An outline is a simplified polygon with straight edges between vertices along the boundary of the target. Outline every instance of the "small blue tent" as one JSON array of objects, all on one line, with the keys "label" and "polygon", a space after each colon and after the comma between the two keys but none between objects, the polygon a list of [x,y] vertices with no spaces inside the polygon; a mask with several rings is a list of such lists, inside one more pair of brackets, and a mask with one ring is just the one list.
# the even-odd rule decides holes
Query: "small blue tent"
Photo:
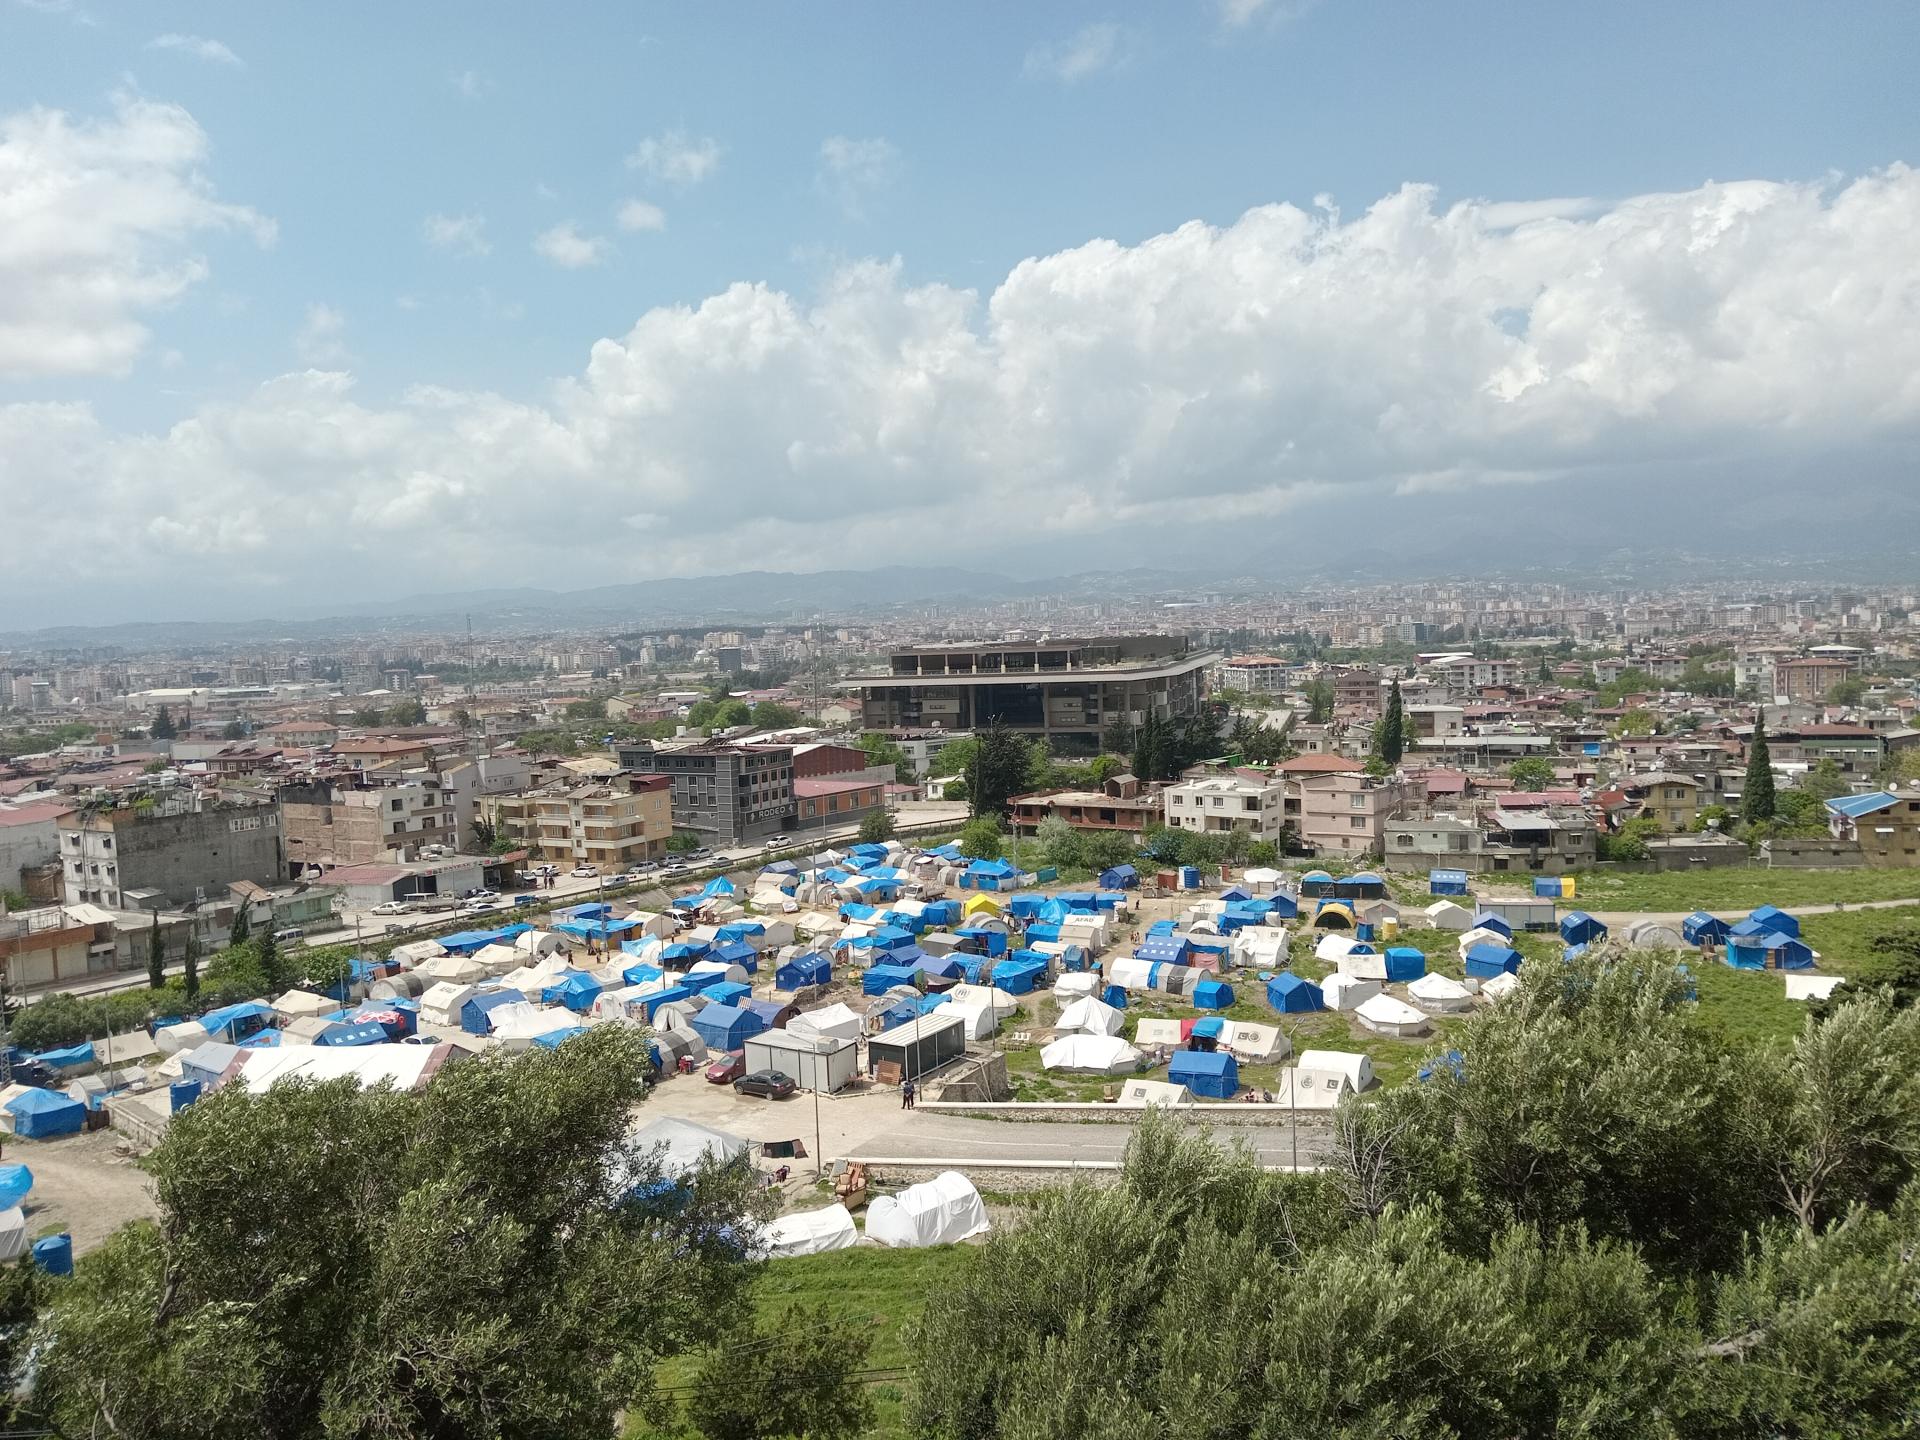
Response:
[{"label": "small blue tent", "polygon": [[831,959],[826,955],[816,952],[805,952],[782,964],[775,970],[775,989],[793,991],[806,987],[829,984],[833,975]]},{"label": "small blue tent", "polygon": [[1759,936],[1733,936],[1727,943],[1726,958],[1729,965],[1744,969],[1763,969],[1769,966],[1781,970],[1798,970],[1812,968],[1813,956],[1809,946],[1795,937],[1771,931]]},{"label": "small blue tent", "polygon": [[741,1049],[747,1040],[765,1031],[767,1027],[762,1018],[744,1009],[729,1005],[709,1004],[693,1017],[692,1027],[711,1050],[730,1051]]},{"label": "small blue tent", "polygon": [[1116,985],[1106,985],[1103,990],[1100,997],[1104,1003],[1115,1009],[1126,1009],[1128,1004],[1127,992],[1123,987]]},{"label": "small blue tent", "polygon": [[991,973],[993,986],[1009,994],[1022,995],[1032,992],[1048,973],[1049,963],[1045,956],[1030,958],[1011,958],[1000,961],[993,966]]},{"label": "small blue tent", "polygon": [[1195,1007],[1199,1009],[1222,1010],[1230,1008],[1235,1002],[1236,997],[1232,985],[1217,979],[1207,979],[1199,982],[1194,988],[1192,999]]},{"label": "small blue tent", "polygon": [[1484,942],[1471,947],[1467,952],[1464,962],[1465,973],[1469,978],[1489,979],[1501,974],[1517,972],[1523,958],[1517,950],[1491,942]]},{"label": "small blue tent", "polygon": [[639,985],[664,979],[664,972],[660,966],[644,962],[627,966],[622,973],[623,981],[628,985]]},{"label": "small blue tent", "polygon": [[1290,972],[1282,972],[1269,981],[1266,988],[1266,999],[1270,1007],[1281,1013],[1303,1013],[1324,1010],[1326,1006],[1323,992],[1319,986]]},{"label": "small blue tent", "polygon": [[869,967],[862,975],[862,992],[867,995],[882,995],[894,987],[904,985],[920,990],[925,990],[925,971],[917,966],[874,965]]},{"label": "small blue tent", "polygon": [[1682,934],[1687,943],[1695,945],[1706,943],[1724,943],[1730,928],[1726,922],[1705,911],[1695,911],[1682,921]]},{"label": "small blue tent", "polygon": [[91,1042],[82,1042],[76,1045],[34,1053],[30,1058],[55,1071],[77,1071],[95,1063],[96,1059],[95,1049]]},{"label": "small blue tent", "polygon": [[210,1037],[236,1043],[264,1028],[271,1023],[274,1012],[270,1006],[257,1002],[245,1002],[215,1009],[199,1017],[199,1022]]},{"label": "small blue tent", "polygon": [[751,995],[750,986],[737,982],[727,982],[723,981],[706,989],[703,993],[710,1005],[743,1005]]},{"label": "small blue tent", "polygon": [[335,1023],[327,1027],[314,1041],[317,1046],[334,1047],[356,1047],[386,1043],[389,1038],[385,1028],[374,1020]]},{"label": "small blue tent", "polygon": [[1513,927],[1503,916],[1483,909],[1472,916],[1469,928],[1484,928],[1500,934],[1509,940],[1513,938]]},{"label": "small blue tent", "polygon": [[1121,864],[1102,871],[1098,883],[1103,889],[1116,890],[1135,888],[1139,883],[1139,875],[1136,867],[1131,864]]},{"label": "small blue tent", "polygon": [[1202,1039],[1218,1041],[1224,1038],[1226,1022],[1223,1017],[1215,1015],[1202,1017],[1192,1021],[1185,1031],[1189,1039]]},{"label": "small blue tent", "polygon": [[13,1131],[22,1138],[43,1139],[80,1132],[85,1120],[85,1106],[63,1094],[40,1088],[29,1088],[5,1103],[4,1109],[14,1117]]},{"label": "small blue tent", "polygon": [[1568,913],[1560,919],[1559,932],[1564,942],[1570,946],[1586,946],[1607,937],[1608,927],[1586,912],[1575,910]]},{"label": "small blue tent", "polygon": [[1762,927],[1764,931],[1776,933],[1796,939],[1800,938],[1801,930],[1799,921],[1792,915],[1771,905],[1763,905],[1750,912],[1749,919]]},{"label": "small blue tent", "polygon": [[518,991],[501,989],[479,993],[467,999],[461,1006],[460,1015],[461,1029],[467,1033],[485,1035],[491,1032],[490,1012],[505,1005],[524,1002],[524,996]]},{"label": "small blue tent", "polygon": [[558,1004],[577,1013],[589,1013],[603,989],[602,983],[584,971],[563,971],[554,981],[543,988],[541,997],[544,1004]]},{"label": "small blue tent", "polygon": [[1187,940],[1172,936],[1147,936],[1135,949],[1133,957],[1151,962],[1182,965],[1190,964],[1192,959],[1192,946]]},{"label": "small blue tent", "polygon": [[750,974],[757,973],[759,954],[742,940],[719,945],[712,949],[706,958],[732,965],[739,965]]},{"label": "small blue tent", "polygon": [[1419,950],[1412,947],[1390,947],[1383,954],[1388,983],[1397,983],[1415,980],[1426,974],[1426,956]]},{"label": "small blue tent", "polygon": [[1182,1050],[1174,1053],[1169,1064],[1168,1079],[1172,1083],[1185,1085],[1195,1096],[1216,1099],[1231,1099],[1239,1088],[1237,1064],[1232,1055],[1224,1051],[1198,1051]]},{"label": "small blue tent", "polygon": [[32,1188],[33,1178],[30,1169],[24,1164],[8,1163],[0,1166],[0,1210],[10,1209],[21,1204]]},{"label": "small blue tent", "polygon": [[1299,911],[1298,900],[1295,896],[1281,891],[1266,897],[1270,917],[1277,919],[1296,919]]},{"label": "small blue tent", "polygon": [[1468,895],[1468,876],[1464,870],[1435,868],[1429,871],[1429,893],[1438,896]]}]

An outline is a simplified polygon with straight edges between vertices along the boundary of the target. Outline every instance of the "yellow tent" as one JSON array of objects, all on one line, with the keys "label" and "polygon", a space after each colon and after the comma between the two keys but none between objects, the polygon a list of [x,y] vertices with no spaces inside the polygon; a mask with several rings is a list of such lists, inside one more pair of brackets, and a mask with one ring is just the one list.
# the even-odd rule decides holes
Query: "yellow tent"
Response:
[{"label": "yellow tent", "polygon": [[1314,926],[1326,929],[1339,929],[1350,930],[1354,928],[1354,917],[1352,909],[1344,903],[1335,903],[1326,904],[1313,917]]},{"label": "yellow tent", "polygon": [[993,918],[1002,918],[1003,908],[997,900],[986,894],[977,894],[967,898],[962,907],[963,918],[970,919],[983,915]]}]

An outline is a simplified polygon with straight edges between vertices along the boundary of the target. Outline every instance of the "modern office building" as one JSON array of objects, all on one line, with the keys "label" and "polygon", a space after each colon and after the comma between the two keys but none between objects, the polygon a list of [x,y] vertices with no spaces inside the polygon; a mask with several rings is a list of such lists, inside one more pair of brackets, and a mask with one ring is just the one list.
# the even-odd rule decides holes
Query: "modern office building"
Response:
[{"label": "modern office building", "polygon": [[622,769],[642,774],[665,774],[672,781],[672,815],[675,828],[693,832],[709,844],[735,845],[772,836],[796,824],[793,748],[781,745],[742,745],[711,741],[679,746],[639,744],[617,746],[616,755]]}]

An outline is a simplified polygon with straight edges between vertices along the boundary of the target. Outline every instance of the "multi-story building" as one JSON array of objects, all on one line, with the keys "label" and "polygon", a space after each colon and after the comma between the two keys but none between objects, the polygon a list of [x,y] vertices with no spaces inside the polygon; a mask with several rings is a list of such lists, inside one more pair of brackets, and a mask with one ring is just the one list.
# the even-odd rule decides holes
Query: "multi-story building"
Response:
[{"label": "multi-story building", "polygon": [[483,797],[479,805],[504,837],[524,843],[534,858],[557,863],[597,865],[603,873],[616,873],[642,861],[656,860],[665,855],[673,830],[672,781],[664,774],[620,774],[601,780],[562,781],[518,795]]},{"label": "multi-story building", "polygon": [[1196,714],[1204,698],[1204,672],[1221,657],[1215,652],[1193,650],[1184,638],[1159,635],[1128,636],[903,648],[892,652],[887,673],[852,676],[847,685],[861,696],[864,729],[876,730],[932,727],[965,730],[997,723],[1022,734],[1046,737],[1058,754],[1091,754],[1099,750],[1103,729],[1119,721],[1138,727],[1152,714],[1166,720]]},{"label": "multi-story building", "polygon": [[1145,787],[1131,774],[1110,777],[1099,790],[1076,790],[1060,789],[1034,792],[1012,797],[1009,802],[1014,833],[1031,832],[1045,819],[1058,818],[1077,830],[1120,831],[1142,835],[1148,827],[1161,823],[1163,811],[1159,793]]},{"label": "multi-story building", "polygon": [[1858,795],[1840,796],[1825,803],[1830,832],[1836,839],[1857,842],[1862,864],[1881,867],[1920,867],[1920,786],[1908,784]]},{"label": "multi-story building", "polygon": [[778,745],[743,745],[706,741],[682,745],[622,744],[615,750],[622,769],[642,774],[664,774],[671,780],[673,824],[713,844],[734,845],[762,839],[791,828],[796,822],[794,765],[791,747]]},{"label": "multi-story building", "polygon": [[1698,812],[1701,783],[1691,776],[1672,772],[1654,772],[1624,776],[1616,785],[1633,804],[1635,817],[1656,820],[1669,832],[1681,832],[1690,828]]},{"label": "multi-story building", "polygon": [[1829,690],[1854,674],[1855,666],[1846,659],[1815,656],[1777,659],[1774,668],[1774,699],[1785,703],[1798,702],[1816,704],[1823,702]]},{"label": "multi-story building", "polygon": [[159,909],[224,897],[234,880],[273,884],[285,875],[280,805],[219,803],[196,793],[166,797],[151,805],[137,804],[114,810],[81,810],[59,817],[64,899],[68,905],[91,903],[110,909]]},{"label": "multi-story building", "polygon": [[1283,693],[1289,686],[1289,680],[1294,668],[1292,662],[1271,656],[1250,655],[1233,657],[1223,662],[1218,671],[1220,684],[1225,688],[1252,694]]},{"label": "multi-story building", "polygon": [[1769,751],[1777,761],[1802,760],[1812,767],[1827,759],[1833,760],[1843,775],[1853,778],[1870,777],[1878,771],[1885,757],[1886,744],[1881,734],[1864,725],[1834,724],[1803,724],[1783,733],[1778,741],[1769,736]]},{"label": "multi-story building", "polygon": [[1203,833],[1227,833],[1237,829],[1247,832],[1254,839],[1278,842],[1286,824],[1285,803],[1287,784],[1279,774],[1258,775],[1236,772],[1183,780],[1171,785],[1162,792],[1166,825]]},{"label": "multi-story building", "polygon": [[469,835],[471,824],[478,814],[477,804],[483,797],[513,794],[526,789],[533,780],[534,770],[523,754],[506,752],[476,756],[441,756],[434,762],[454,811],[453,821],[456,834],[463,838]]},{"label": "multi-story building", "polygon": [[1378,778],[1367,774],[1361,764],[1338,756],[1298,756],[1278,767],[1287,775],[1289,791],[1284,808],[1302,842],[1317,852],[1360,854],[1383,849],[1387,823],[1414,811],[1422,794],[1418,782],[1401,775]]},{"label": "multi-story building", "polygon": [[1379,714],[1384,705],[1383,682],[1379,671],[1374,666],[1348,666],[1336,670],[1331,680],[1336,711],[1357,711],[1368,715]]},{"label": "multi-story building", "polygon": [[28,893],[28,872],[39,870],[60,856],[58,818],[74,809],[68,800],[50,799],[13,806],[0,805],[0,890]]},{"label": "multi-story building", "polygon": [[333,866],[416,859],[426,845],[459,847],[460,836],[451,799],[439,775],[417,772],[389,777],[368,775],[316,780],[282,786],[280,797],[286,833],[287,860],[297,877],[306,866]]}]

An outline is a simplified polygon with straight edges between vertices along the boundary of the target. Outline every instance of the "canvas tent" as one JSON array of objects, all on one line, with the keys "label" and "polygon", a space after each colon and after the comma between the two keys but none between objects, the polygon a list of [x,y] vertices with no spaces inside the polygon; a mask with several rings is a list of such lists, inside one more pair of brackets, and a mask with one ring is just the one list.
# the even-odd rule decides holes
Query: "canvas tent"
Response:
[{"label": "canvas tent", "polygon": [[762,1232],[763,1253],[768,1259],[791,1258],[853,1247],[860,1237],[851,1215],[843,1204],[836,1203],[822,1209],[786,1215],[769,1222]]},{"label": "canvas tent", "polygon": [[65,1094],[35,1087],[24,1087],[21,1092],[8,1099],[0,1109],[4,1114],[5,1129],[23,1138],[44,1139],[76,1133],[81,1129],[85,1119],[85,1106]]},{"label": "canvas tent", "polygon": [[1362,1053],[1328,1050],[1309,1050],[1301,1053],[1294,1069],[1305,1074],[1303,1078],[1325,1080],[1330,1077],[1342,1083],[1345,1089],[1357,1092],[1366,1090],[1373,1083],[1374,1077],[1370,1058]]},{"label": "canvas tent", "polygon": [[1472,913],[1459,904],[1446,900],[1440,900],[1424,908],[1426,927],[1462,933],[1472,926]]},{"label": "canvas tent", "polygon": [[1142,1054],[1119,1037],[1076,1034],[1056,1039],[1041,1051],[1042,1068],[1049,1071],[1103,1075],[1131,1074],[1139,1065]]},{"label": "canvas tent", "polygon": [[985,1207],[972,1182],[958,1172],[944,1171],[930,1181],[911,1186],[896,1195],[875,1197],[868,1206],[866,1236],[891,1248],[916,1248],[960,1242],[986,1232],[990,1227]]},{"label": "canvas tent", "polygon": [[1383,987],[1381,981],[1342,974],[1336,974],[1326,978],[1321,987],[1328,1007],[1337,1011],[1355,1011],[1368,1000],[1380,995]]},{"label": "canvas tent", "polygon": [[1689,943],[1681,931],[1662,921],[1647,919],[1628,923],[1621,932],[1620,939],[1628,948],[1650,950],[1657,949],[1674,950],[1686,948]]},{"label": "canvas tent", "polygon": [[1319,985],[1289,972],[1283,972],[1268,982],[1266,989],[1267,1004],[1280,1013],[1303,1013],[1327,1009],[1325,994]]},{"label": "canvas tent", "polygon": [[1170,1083],[1185,1085],[1196,1097],[1227,1100],[1239,1091],[1238,1064],[1229,1052],[1181,1050],[1174,1053],[1169,1062],[1168,1079]]},{"label": "canvas tent", "polygon": [[789,1021],[787,1029],[790,1034],[815,1036],[852,1041],[857,1040],[862,1031],[862,1017],[845,1004],[837,1003],[815,1010],[803,1012]]},{"label": "canvas tent", "polygon": [[1056,1034],[1118,1035],[1124,1027],[1124,1015],[1120,1010],[1092,997],[1085,997],[1067,1004],[1055,1025]]},{"label": "canvas tent", "polygon": [[751,1142],[741,1137],[677,1117],[663,1116],[630,1129],[629,1140],[644,1150],[659,1149],[662,1174],[677,1178],[690,1174],[709,1157],[717,1163],[745,1162],[751,1150]]},{"label": "canvas tent", "polygon": [[1356,1008],[1355,1016],[1364,1027],[1380,1034],[1398,1037],[1410,1037],[1427,1033],[1431,1028],[1431,1019],[1420,1010],[1388,995],[1380,994],[1367,999]]},{"label": "canvas tent", "polygon": [[1262,1063],[1286,1057],[1290,1047],[1287,1038],[1278,1026],[1244,1022],[1228,1022],[1221,1044],[1240,1061],[1248,1063]]},{"label": "canvas tent", "polygon": [[1117,1103],[1122,1106],[1143,1107],[1152,1105],[1173,1106],[1194,1104],[1194,1096],[1185,1086],[1145,1079],[1130,1080],[1123,1086]]},{"label": "canvas tent", "polygon": [[1472,992],[1461,983],[1439,973],[1429,973],[1410,983],[1407,990],[1409,998],[1423,1010],[1433,1013],[1455,1013],[1471,1008]]}]

